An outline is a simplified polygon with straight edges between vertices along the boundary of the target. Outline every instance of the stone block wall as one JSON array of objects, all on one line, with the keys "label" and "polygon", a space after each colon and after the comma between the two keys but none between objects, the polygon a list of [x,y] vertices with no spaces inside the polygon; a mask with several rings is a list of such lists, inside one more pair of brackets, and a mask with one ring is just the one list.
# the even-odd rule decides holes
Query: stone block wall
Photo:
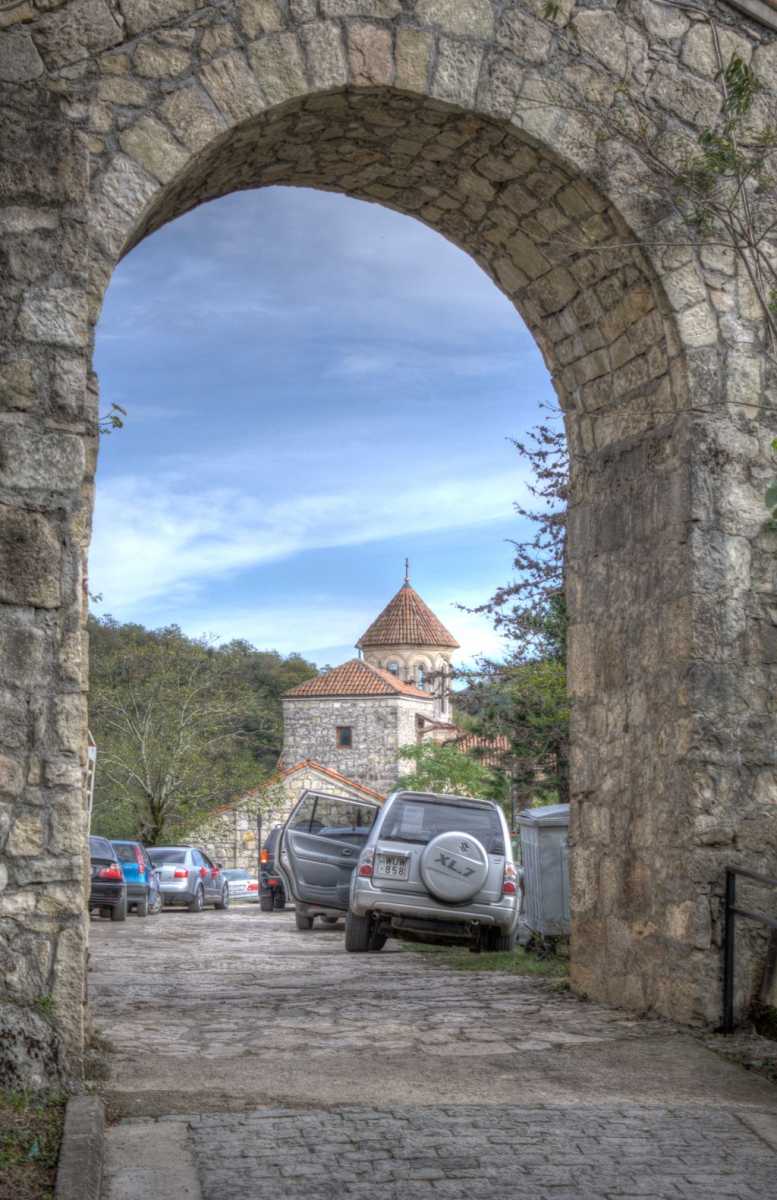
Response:
[{"label": "stone block wall", "polygon": [[[284,738],[282,765],[289,767],[304,759],[312,759],[384,795],[395,786],[400,767],[398,751],[400,745],[415,742],[415,715],[419,712],[431,717],[435,701],[386,696],[382,697],[320,698],[297,698],[283,700]],[[337,726],[350,726],[352,730],[352,748],[338,748],[336,744]]]},{"label": "stone block wall", "polygon": [[[0,940],[2,1081],[33,1082],[75,1071],[83,1042],[85,827],[82,789],[86,664],[82,631],[96,442],[97,384],[90,370],[95,322],[116,261],[148,233],[200,202],[241,188],[281,184],[326,188],[392,207],[430,225],[473,257],[515,305],[538,340],[566,413],[572,463],[569,560],[570,668],[572,695],[572,975],[591,996],[692,1021],[716,1022],[719,996],[719,893],[727,861],[777,872],[776,536],[765,527],[762,495],[774,471],[777,389],[762,318],[741,263],[718,248],[689,246],[682,229],[665,226],[656,242],[650,171],[620,138],[599,139],[587,111],[630,87],[671,145],[692,142],[721,109],[718,68],[705,12],[676,10],[649,0],[466,0],[129,0],[20,0],[0,13]],[[773,32],[718,0],[708,0],[727,54],[735,49],[762,77],[757,109],[765,122],[777,120],[777,43]],[[738,1004],[746,1005],[758,970],[757,945],[740,978]]]}]

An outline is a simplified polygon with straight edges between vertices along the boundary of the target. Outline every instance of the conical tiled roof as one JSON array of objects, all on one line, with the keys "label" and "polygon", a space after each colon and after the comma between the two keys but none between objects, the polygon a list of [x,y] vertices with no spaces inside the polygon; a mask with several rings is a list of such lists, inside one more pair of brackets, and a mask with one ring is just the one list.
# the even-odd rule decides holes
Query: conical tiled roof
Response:
[{"label": "conical tiled roof", "polygon": [[353,659],[321,675],[317,676],[298,685],[285,693],[285,698],[348,696],[409,696],[417,699],[432,700],[430,693],[403,682],[389,672],[358,659]]},{"label": "conical tiled roof", "polygon": [[426,604],[410,584],[406,582],[355,645],[361,649],[372,646],[391,645],[435,646],[457,648],[459,644]]}]

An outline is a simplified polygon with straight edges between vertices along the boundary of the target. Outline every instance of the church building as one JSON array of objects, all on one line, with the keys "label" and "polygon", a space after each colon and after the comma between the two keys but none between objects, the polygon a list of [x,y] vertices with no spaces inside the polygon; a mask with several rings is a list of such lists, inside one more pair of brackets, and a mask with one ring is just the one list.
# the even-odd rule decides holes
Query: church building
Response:
[{"label": "church building", "polygon": [[356,643],[359,656],[290,690],[283,698],[284,741],[281,764],[286,769],[303,760],[313,761],[383,795],[393,788],[402,769],[399,747],[417,742],[426,730],[449,729],[451,657],[459,645],[410,584],[407,572],[402,587]]}]

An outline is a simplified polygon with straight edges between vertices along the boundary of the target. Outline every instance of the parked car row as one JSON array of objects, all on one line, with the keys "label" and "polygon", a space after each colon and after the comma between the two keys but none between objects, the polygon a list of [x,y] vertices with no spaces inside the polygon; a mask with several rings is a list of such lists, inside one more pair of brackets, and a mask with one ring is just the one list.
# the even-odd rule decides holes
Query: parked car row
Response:
[{"label": "parked car row", "polygon": [[184,906],[191,912],[201,912],[207,903],[220,910],[228,909],[231,899],[259,900],[259,881],[247,871],[240,869],[224,869],[199,848],[185,845],[146,848],[140,842],[129,840],[111,840],[97,836],[90,836],[91,877],[89,909],[115,921],[125,921],[128,910],[134,909],[139,917],[159,913],[164,906]]},{"label": "parked car row", "polygon": [[500,807],[491,801],[440,794],[396,791],[382,805],[307,790],[279,834],[277,872],[294,903],[298,930],[312,929],[316,917],[328,922],[345,916],[345,949],[352,952],[380,951],[389,937],[432,943],[469,945],[473,950],[510,950],[515,944],[520,908],[520,894],[510,835]]}]

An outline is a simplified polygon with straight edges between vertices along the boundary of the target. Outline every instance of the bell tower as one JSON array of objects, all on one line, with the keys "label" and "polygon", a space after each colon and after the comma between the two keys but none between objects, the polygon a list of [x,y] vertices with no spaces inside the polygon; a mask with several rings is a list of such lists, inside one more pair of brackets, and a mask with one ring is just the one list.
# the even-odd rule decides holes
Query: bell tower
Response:
[{"label": "bell tower", "polygon": [[404,580],[400,589],[362,636],[356,644],[368,664],[390,672],[402,681],[429,692],[434,699],[434,720],[450,720],[450,682],[452,654],[460,645],[410,584],[409,562],[406,558]]}]

